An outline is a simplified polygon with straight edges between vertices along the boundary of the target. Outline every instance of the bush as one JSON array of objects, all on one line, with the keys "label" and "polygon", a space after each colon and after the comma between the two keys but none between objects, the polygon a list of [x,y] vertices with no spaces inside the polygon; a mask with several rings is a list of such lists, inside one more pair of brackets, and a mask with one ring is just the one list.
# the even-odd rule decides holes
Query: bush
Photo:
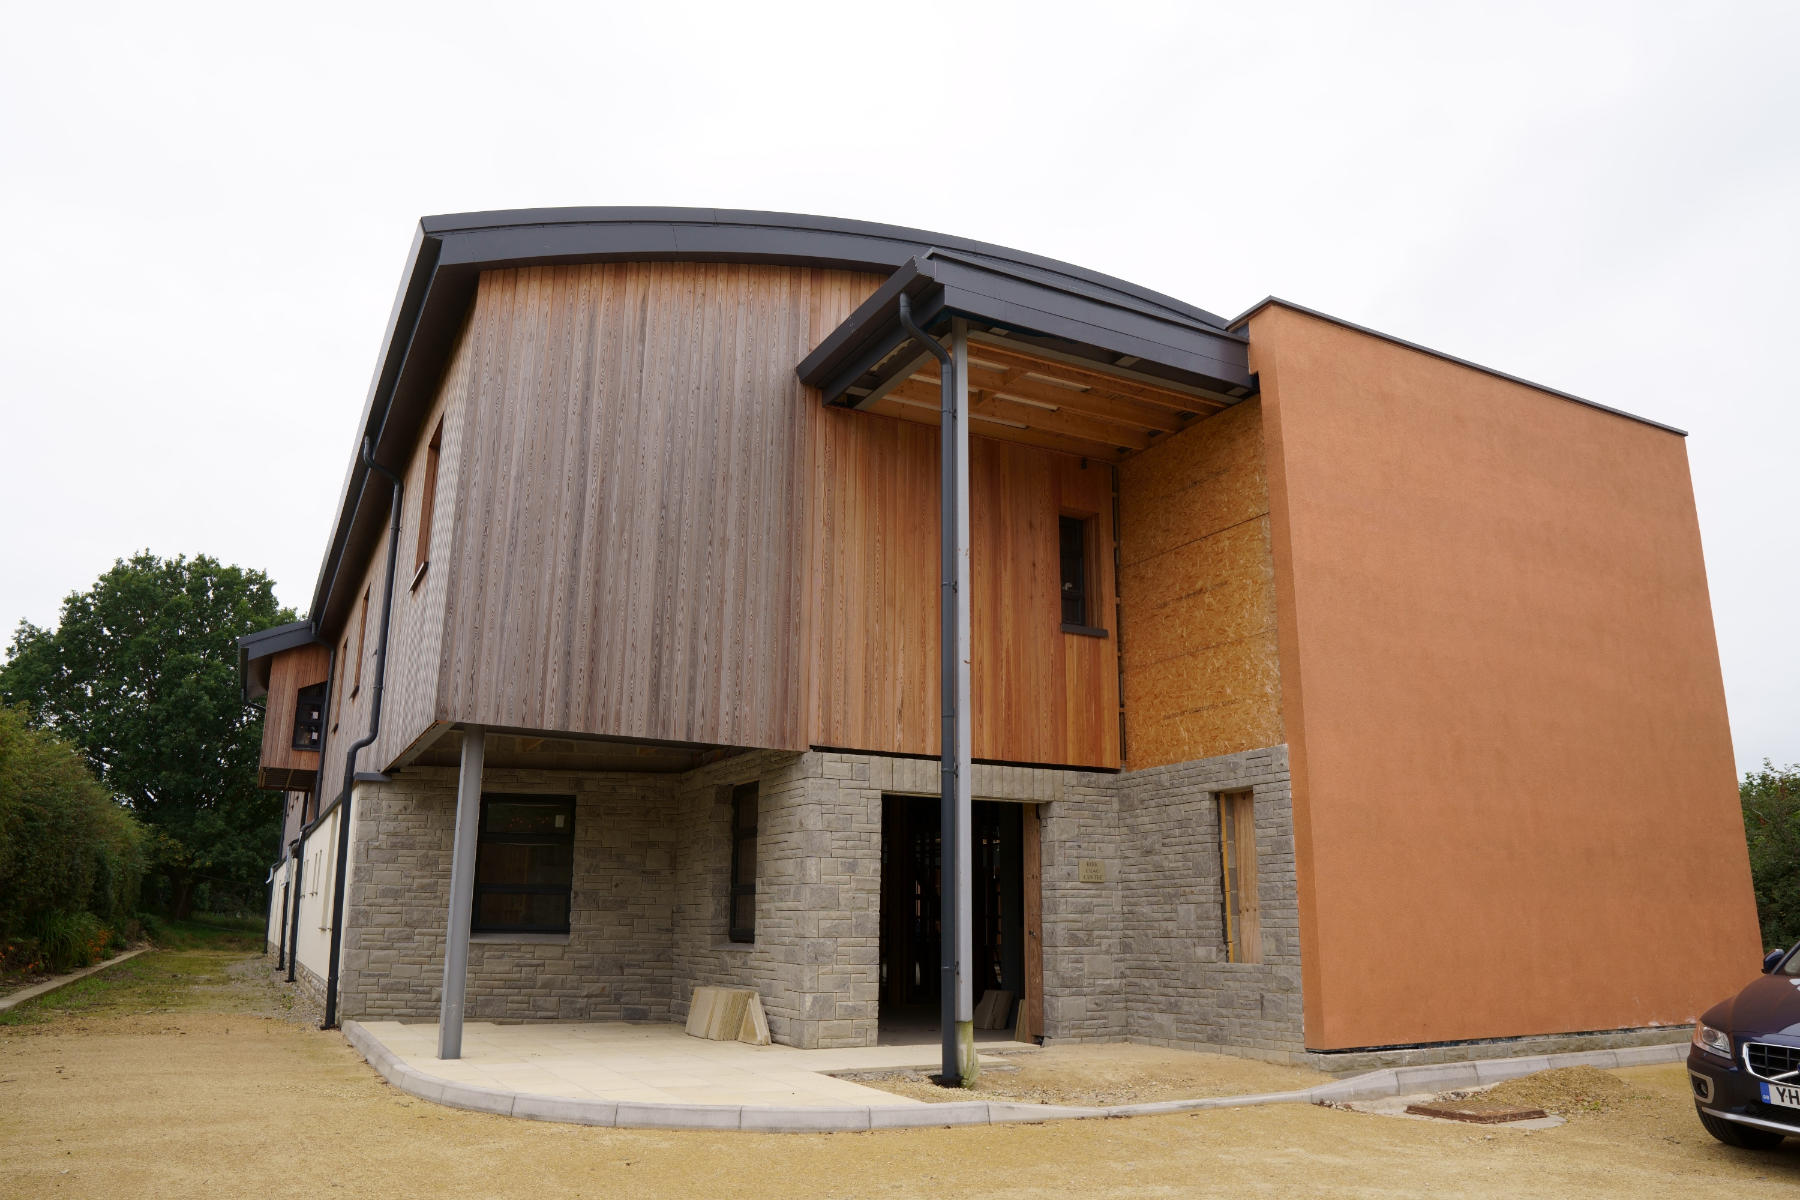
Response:
[{"label": "bush", "polygon": [[1762,771],[1745,773],[1740,793],[1756,901],[1765,949],[1790,946],[1800,940],[1800,764],[1778,769],[1765,759]]},{"label": "bush", "polygon": [[70,969],[93,961],[118,939],[132,919],[145,866],[142,829],[93,776],[77,752],[49,733],[29,728],[19,710],[0,708],[0,970]]}]

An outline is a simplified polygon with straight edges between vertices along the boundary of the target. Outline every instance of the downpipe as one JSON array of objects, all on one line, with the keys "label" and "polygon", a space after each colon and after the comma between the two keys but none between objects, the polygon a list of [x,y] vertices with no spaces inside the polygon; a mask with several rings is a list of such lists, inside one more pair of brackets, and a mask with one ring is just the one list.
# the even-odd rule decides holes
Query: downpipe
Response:
[{"label": "downpipe", "polygon": [[964,1081],[956,1010],[961,966],[957,956],[958,938],[952,923],[959,908],[957,858],[958,821],[956,807],[957,786],[956,591],[956,547],[951,518],[956,502],[956,439],[955,382],[951,354],[914,321],[909,297],[903,291],[898,298],[899,326],[939,362],[941,385],[940,455],[941,588],[940,659],[942,724],[940,746],[941,750],[940,853],[939,859],[941,980],[940,1013],[942,1059],[940,1081],[945,1086],[960,1086]]},{"label": "downpipe", "polygon": [[391,514],[381,620],[376,648],[368,732],[347,749],[343,785],[337,806],[336,868],[333,879],[333,908],[329,961],[322,1029],[338,1027],[337,999],[340,970],[354,780],[359,753],[377,740],[380,727],[386,661],[396,575],[396,560],[402,516],[403,486],[401,477],[374,461],[374,439],[365,437],[362,448],[362,460],[365,466],[392,481]]}]

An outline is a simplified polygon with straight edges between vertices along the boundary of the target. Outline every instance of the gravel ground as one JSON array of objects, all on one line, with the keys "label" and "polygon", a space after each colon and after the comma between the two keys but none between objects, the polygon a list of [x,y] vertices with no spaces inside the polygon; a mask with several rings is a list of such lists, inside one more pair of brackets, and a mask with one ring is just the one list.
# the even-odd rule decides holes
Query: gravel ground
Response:
[{"label": "gravel ground", "polygon": [[928,1071],[852,1073],[840,1076],[892,1093],[931,1102],[949,1102],[982,1099],[1048,1104],[1104,1106],[1294,1090],[1331,1082],[1333,1077],[1319,1072],[1236,1057],[1132,1045],[1069,1044],[1011,1056],[1000,1068],[985,1068],[974,1088],[944,1088],[930,1082]]},{"label": "gravel ground", "polygon": [[116,969],[147,961],[143,987],[76,1010],[42,1013],[36,1023],[0,1027],[0,1197],[481,1197],[887,1197],[1315,1197],[1563,1197],[1597,1199],[1800,1193],[1800,1145],[1761,1155],[1715,1144],[1695,1122],[1683,1069],[1677,1064],[1609,1073],[1643,1099],[1581,1114],[1557,1129],[1534,1131],[1393,1118],[1306,1105],[1279,1105],[1168,1117],[837,1135],[756,1135],[613,1130],[543,1124],[446,1109],[386,1086],[337,1036],[293,1018],[294,1006],[239,959],[150,954]]}]

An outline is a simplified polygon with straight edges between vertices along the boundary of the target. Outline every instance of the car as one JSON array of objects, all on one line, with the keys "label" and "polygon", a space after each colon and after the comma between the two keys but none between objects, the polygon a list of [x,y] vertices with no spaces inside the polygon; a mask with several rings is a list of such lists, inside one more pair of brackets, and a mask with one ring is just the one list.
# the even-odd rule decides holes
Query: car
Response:
[{"label": "car", "polygon": [[1763,975],[1729,999],[1706,1011],[1696,1025],[1687,1059],[1698,1118],[1709,1134],[1728,1145],[1749,1149],[1773,1149],[1786,1137],[1800,1138],[1800,944],[1790,949],[1771,951],[1764,960]]}]

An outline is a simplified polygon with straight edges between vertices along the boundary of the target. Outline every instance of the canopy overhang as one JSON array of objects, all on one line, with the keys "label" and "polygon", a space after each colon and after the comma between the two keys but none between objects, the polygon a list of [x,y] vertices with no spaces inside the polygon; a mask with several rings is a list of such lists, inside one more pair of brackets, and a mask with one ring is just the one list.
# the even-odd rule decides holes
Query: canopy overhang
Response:
[{"label": "canopy overhang", "polygon": [[1195,420],[1255,394],[1257,381],[1248,368],[1246,337],[1217,324],[1041,272],[934,248],[910,259],[797,366],[803,383],[820,389],[824,403],[933,424],[940,420],[939,377],[934,359],[900,324],[899,299],[906,296],[915,322],[935,336],[961,318],[967,325],[971,432],[1106,460],[1127,457]]}]

